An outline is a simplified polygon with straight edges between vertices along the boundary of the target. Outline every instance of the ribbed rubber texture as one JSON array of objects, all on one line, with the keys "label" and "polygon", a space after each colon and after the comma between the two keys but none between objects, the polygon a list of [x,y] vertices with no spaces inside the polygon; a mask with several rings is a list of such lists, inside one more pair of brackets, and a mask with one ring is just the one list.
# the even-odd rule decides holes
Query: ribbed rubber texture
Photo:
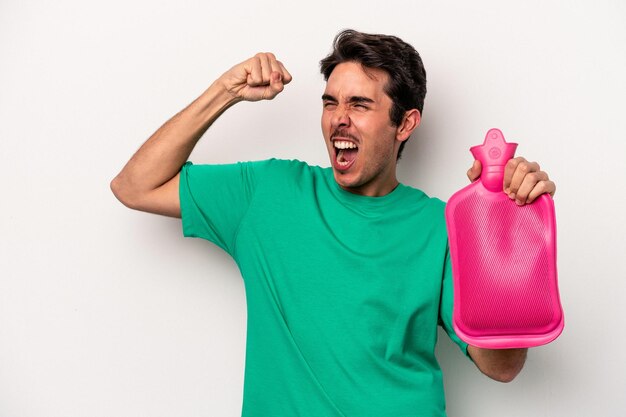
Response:
[{"label": "ribbed rubber texture", "polygon": [[460,298],[459,315],[466,333],[476,336],[483,335],[486,331],[492,336],[513,334],[542,333],[554,326],[554,309],[551,293],[550,280],[545,278],[551,275],[546,232],[550,227],[544,222],[543,205],[533,204],[512,208],[510,200],[486,200],[475,192],[458,201],[453,215],[456,226],[456,245],[463,249],[458,260],[462,266],[458,292]]}]

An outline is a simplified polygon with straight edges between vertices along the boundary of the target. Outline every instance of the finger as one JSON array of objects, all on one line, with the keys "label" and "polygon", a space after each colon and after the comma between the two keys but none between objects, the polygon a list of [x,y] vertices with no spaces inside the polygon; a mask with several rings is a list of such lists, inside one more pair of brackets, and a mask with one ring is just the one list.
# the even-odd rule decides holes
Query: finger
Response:
[{"label": "finger", "polygon": [[506,162],[503,181],[503,189],[505,193],[510,194],[511,192],[510,187],[513,176],[516,169],[520,162],[525,161],[525,159],[521,157],[517,157],[510,160]]},{"label": "finger", "polygon": [[467,176],[471,183],[475,181],[480,177],[482,170],[481,162],[479,160],[475,160],[473,163],[472,167],[467,171]]},{"label": "finger", "polygon": [[274,54],[270,53],[267,53],[268,61],[272,73],[277,72],[281,73],[281,77],[282,75],[282,68],[281,68],[279,63]]},{"label": "finger", "polygon": [[539,165],[534,162],[529,162],[520,157],[520,159],[515,158],[517,161],[510,164],[514,166],[514,168],[509,181],[507,182],[506,168],[510,167],[508,163],[505,169],[505,176],[503,186],[504,191],[512,198],[514,198],[524,180],[524,178],[528,173],[539,171]]},{"label": "finger", "polygon": [[261,63],[260,59],[257,55],[249,60],[249,65],[247,69],[248,73],[247,80],[247,84],[252,87],[263,85],[263,80]]},{"label": "finger", "polygon": [[536,184],[536,185],[530,193],[526,201],[528,203],[532,203],[537,198],[543,194],[548,194],[554,196],[556,188],[555,182],[548,180],[546,181],[542,181]]},{"label": "finger", "polygon": [[292,80],[293,79],[292,76],[282,63],[283,62],[277,61],[283,75],[283,83],[286,84],[290,83]]},{"label": "finger", "polygon": [[270,55],[272,54],[266,53],[257,54],[261,65],[261,69],[263,82],[263,85],[269,85],[271,80],[271,74],[273,70],[270,61]]},{"label": "finger", "polygon": [[271,68],[270,81],[270,90],[271,97],[267,97],[270,99],[274,98],[278,94],[284,89],[283,77],[282,70],[276,58],[271,52],[267,54],[269,64]]},{"label": "finger", "polygon": [[542,171],[537,171],[526,174],[519,188],[516,193],[515,198],[516,204],[523,205],[531,201],[527,201],[530,195],[536,187],[540,184],[540,189],[545,186],[544,182],[548,180],[548,174]]},{"label": "finger", "polygon": [[270,85],[264,93],[263,99],[271,100],[277,95],[284,89],[284,85],[282,81],[282,75],[279,71],[275,71],[271,73]]},{"label": "finger", "polygon": [[271,68],[272,73],[275,72],[279,72],[281,75],[281,79],[284,85],[288,83],[293,79],[291,75],[286,69],[282,63],[276,59],[275,55],[271,53],[267,53],[268,61]]}]

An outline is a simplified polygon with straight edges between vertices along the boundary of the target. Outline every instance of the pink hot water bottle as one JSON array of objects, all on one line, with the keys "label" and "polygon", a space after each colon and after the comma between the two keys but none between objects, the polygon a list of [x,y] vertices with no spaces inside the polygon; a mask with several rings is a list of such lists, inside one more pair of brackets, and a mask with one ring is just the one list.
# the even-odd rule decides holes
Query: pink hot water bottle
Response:
[{"label": "pink hot water bottle", "polygon": [[448,230],[454,286],[453,325],[458,336],[467,343],[479,347],[496,349],[530,347],[546,344],[557,338],[562,331],[564,322],[557,284],[555,211],[552,198],[545,193],[531,203],[520,207],[503,192],[504,165],[514,156],[517,143],[507,143],[499,129],[490,129],[487,134],[483,145],[471,147],[471,152],[482,164],[481,178],[454,194],[447,204],[445,213]]}]

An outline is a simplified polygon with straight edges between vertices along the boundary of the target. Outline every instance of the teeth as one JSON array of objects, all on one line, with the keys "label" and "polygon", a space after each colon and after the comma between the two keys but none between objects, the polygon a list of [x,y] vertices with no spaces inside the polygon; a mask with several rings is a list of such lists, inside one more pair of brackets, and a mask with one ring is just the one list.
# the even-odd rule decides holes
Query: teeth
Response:
[{"label": "teeth", "polygon": [[353,149],[357,148],[356,144],[352,143],[354,142],[337,140],[335,141],[334,142],[334,147],[340,149]]}]

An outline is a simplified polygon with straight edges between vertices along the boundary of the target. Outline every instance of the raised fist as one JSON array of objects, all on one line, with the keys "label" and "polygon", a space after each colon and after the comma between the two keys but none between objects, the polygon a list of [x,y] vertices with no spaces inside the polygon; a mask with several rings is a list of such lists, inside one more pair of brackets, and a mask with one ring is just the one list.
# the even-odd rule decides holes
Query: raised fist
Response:
[{"label": "raised fist", "polygon": [[284,85],[289,83],[292,79],[291,75],[282,64],[272,53],[257,53],[255,56],[235,66],[221,76],[220,80],[226,89],[235,99],[248,101],[271,100],[284,89]]}]

